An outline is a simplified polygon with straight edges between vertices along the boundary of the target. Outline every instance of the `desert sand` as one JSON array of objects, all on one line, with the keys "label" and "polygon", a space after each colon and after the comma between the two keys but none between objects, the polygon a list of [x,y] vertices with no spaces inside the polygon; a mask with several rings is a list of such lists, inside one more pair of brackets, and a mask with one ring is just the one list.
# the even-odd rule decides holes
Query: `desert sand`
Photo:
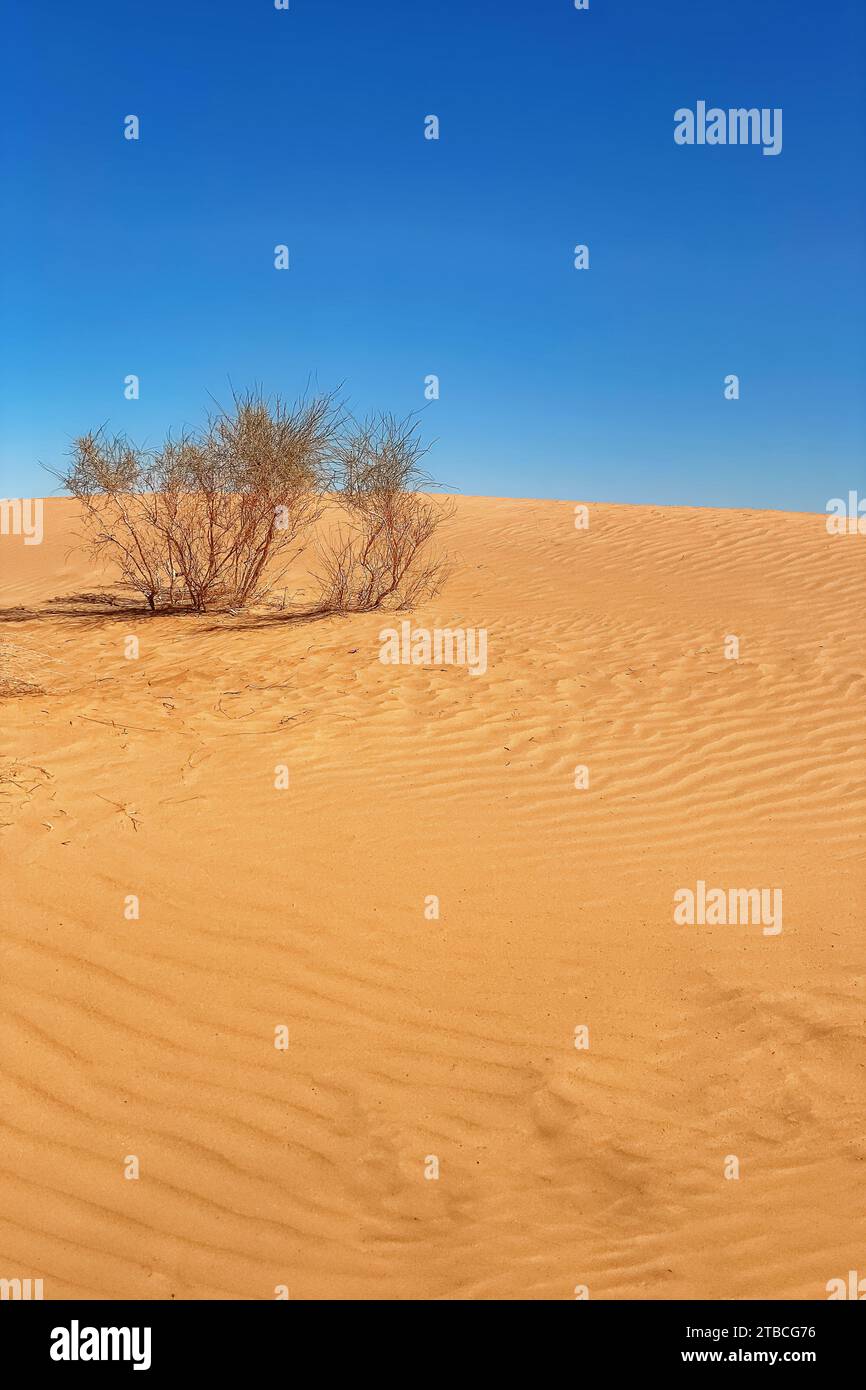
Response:
[{"label": "desert sand", "polygon": [[[74,545],[74,504],[47,501],[43,545],[0,539],[0,854],[2,861],[0,1034],[0,1277],[43,1277],[45,1298],[273,1298],[279,1285],[294,1299],[573,1299],[580,1285],[595,1299],[826,1298],[826,1281],[866,1267],[864,960],[864,616],[866,539],[828,535],[821,515],[591,505],[589,531],[575,530],[573,503],[460,498],[448,541],[458,560],[443,594],[411,615],[414,626],[487,628],[488,672],[473,678],[464,667],[383,666],[378,658],[382,614],[297,620],[288,612],[149,616],[91,598],[112,585]],[[675,925],[673,893],[698,882],[783,888],[785,927]],[[728,635],[740,637],[739,660],[724,657]],[[589,787],[575,788],[575,766],[589,768]],[[124,916],[130,894],[140,899],[139,920]],[[303,562],[292,593],[304,601]]]}]

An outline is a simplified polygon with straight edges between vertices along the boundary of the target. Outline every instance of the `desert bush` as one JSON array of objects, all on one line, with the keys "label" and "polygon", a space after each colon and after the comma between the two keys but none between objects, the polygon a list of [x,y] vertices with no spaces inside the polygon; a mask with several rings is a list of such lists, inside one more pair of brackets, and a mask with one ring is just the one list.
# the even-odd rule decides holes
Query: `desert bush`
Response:
[{"label": "desert bush", "polygon": [[81,504],[88,547],[97,558],[107,558],[117,564],[127,585],[142,594],[152,611],[171,584],[171,565],[165,537],[154,523],[154,502],[149,494],[150,466],[147,456],[123,435],[108,437],[103,430],[75,439],[71,452],[71,460],[66,470],[57,475],[63,485]]},{"label": "desert bush", "polygon": [[250,393],[234,399],[234,409],[211,418],[203,453],[229,501],[229,516],[227,556],[228,585],[236,603],[247,604],[278,584],[292,560],[300,553],[300,542],[320,516],[336,462],[342,414],[334,395],[318,395],[289,407],[278,396],[268,402],[260,394]]},{"label": "desert bush", "polygon": [[319,569],[323,606],[335,612],[368,611],[384,607],[409,608],[439,591],[447,572],[448,556],[435,554],[431,545],[436,532],[453,510],[444,499],[424,494],[433,482],[419,465],[425,452],[415,420],[398,421],[393,415],[383,415],[349,427],[344,433],[337,453],[339,488],[337,499],[343,516],[335,535],[318,547]]},{"label": "desert bush", "polygon": [[203,433],[167,439],[160,449],[146,454],[121,437],[91,434],[74,441],[70,466],[59,480],[83,504],[85,526],[92,551],[117,562],[127,583],[143,594],[151,610],[163,603],[173,606],[182,595],[199,612],[218,604],[249,605],[276,585],[302,547],[308,530],[320,514],[338,455],[337,438],[341,422],[340,408],[331,394],[303,398],[293,406],[255,391],[233,397],[232,407],[211,416]]}]

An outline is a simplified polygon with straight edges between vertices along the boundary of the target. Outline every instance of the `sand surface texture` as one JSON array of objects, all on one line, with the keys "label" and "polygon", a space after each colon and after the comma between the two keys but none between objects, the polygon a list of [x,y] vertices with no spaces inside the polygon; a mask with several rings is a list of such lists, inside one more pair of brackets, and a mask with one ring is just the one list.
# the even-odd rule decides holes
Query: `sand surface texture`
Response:
[{"label": "sand surface texture", "polygon": [[[273,1298],[280,1284],[296,1299],[572,1299],[584,1284],[593,1298],[825,1298],[827,1280],[866,1270],[864,962],[864,618],[866,538],[827,535],[822,516],[592,505],[588,533],[574,530],[573,504],[461,498],[448,540],[458,564],[442,595],[411,614],[413,626],[487,628],[488,672],[380,663],[381,614],[302,621],[271,614],[144,616],[97,598],[110,583],[74,545],[74,504],[47,502],[43,545],[0,539],[0,858],[0,1277],[43,1277],[46,1298]],[[771,937],[758,925],[675,925],[673,894],[695,884],[783,889],[784,930]],[[739,636],[740,659],[725,659],[727,635]],[[140,1161],[138,1181],[123,1176],[128,1155]],[[589,768],[589,788],[575,788],[575,766]],[[130,894],[140,899],[139,920],[124,917]],[[288,790],[274,788],[279,764],[289,768]],[[274,1047],[277,1026],[289,1028],[288,1049]]]}]

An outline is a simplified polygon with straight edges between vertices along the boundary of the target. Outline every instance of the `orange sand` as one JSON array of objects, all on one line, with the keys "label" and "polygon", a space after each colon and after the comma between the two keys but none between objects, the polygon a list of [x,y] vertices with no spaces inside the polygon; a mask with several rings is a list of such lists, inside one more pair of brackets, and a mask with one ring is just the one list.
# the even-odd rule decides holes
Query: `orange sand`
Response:
[{"label": "orange sand", "polygon": [[[489,672],[380,665],[381,614],[300,622],[265,615],[141,616],[55,600],[106,584],[73,544],[74,504],[47,502],[43,545],[0,539],[0,852],[3,864],[0,1001],[0,1277],[43,1277],[46,1298],[271,1298],[282,1283],[293,1298],[571,1299],[580,1284],[595,1298],[826,1298],[826,1281],[866,1267],[864,1084],[864,539],[827,536],[822,516],[593,505],[589,533],[574,531],[572,503],[462,499],[450,535],[460,563],[441,597],[411,615],[414,625],[487,627]],[[784,888],[784,929],[674,926],[673,892],[696,883]],[[740,660],[723,658],[725,635],[740,636]],[[575,765],[590,767],[590,789],[574,789]],[[289,790],[274,790],[276,764],[290,768]],[[123,917],[128,894],[140,897],[140,921]],[[423,916],[429,894],[441,898],[440,921]],[[726,1155],[739,1157],[740,1180],[724,1179]],[[123,1178],[128,1154],[140,1158],[139,1181]],[[590,1049],[575,1050],[576,1026],[589,1026]],[[123,657],[128,634],[140,638],[139,660]],[[290,1028],[288,1051],[273,1047],[278,1024]],[[439,1158],[439,1180],[424,1179],[426,1156]]]}]

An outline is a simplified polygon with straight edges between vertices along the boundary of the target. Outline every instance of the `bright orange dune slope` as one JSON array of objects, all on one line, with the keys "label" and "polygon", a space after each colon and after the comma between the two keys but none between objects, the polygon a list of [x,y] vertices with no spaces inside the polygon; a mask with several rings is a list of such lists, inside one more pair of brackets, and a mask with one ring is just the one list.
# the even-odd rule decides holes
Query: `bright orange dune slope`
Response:
[{"label": "bright orange dune slope", "polygon": [[[826,1298],[826,1281],[865,1267],[864,1004],[864,538],[827,535],[822,516],[592,505],[589,531],[575,530],[572,503],[460,499],[449,542],[458,564],[442,596],[410,615],[413,626],[486,628],[488,669],[381,664],[379,632],[405,614],[289,621],[283,613],[147,617],[86,599],[106,582],[72,546],[77,516],[72,502],[47,502],[43,545],[0,540],[0,854],[3,866],[0,999],[0,1277],[43,1277],[46,1298],[273,1298],[280,1284],[295,1298],[571,1299],[580,1285],[594,1298]],[[674,893],[698,885],[783,890],[784,926],[676,924]]]}]

